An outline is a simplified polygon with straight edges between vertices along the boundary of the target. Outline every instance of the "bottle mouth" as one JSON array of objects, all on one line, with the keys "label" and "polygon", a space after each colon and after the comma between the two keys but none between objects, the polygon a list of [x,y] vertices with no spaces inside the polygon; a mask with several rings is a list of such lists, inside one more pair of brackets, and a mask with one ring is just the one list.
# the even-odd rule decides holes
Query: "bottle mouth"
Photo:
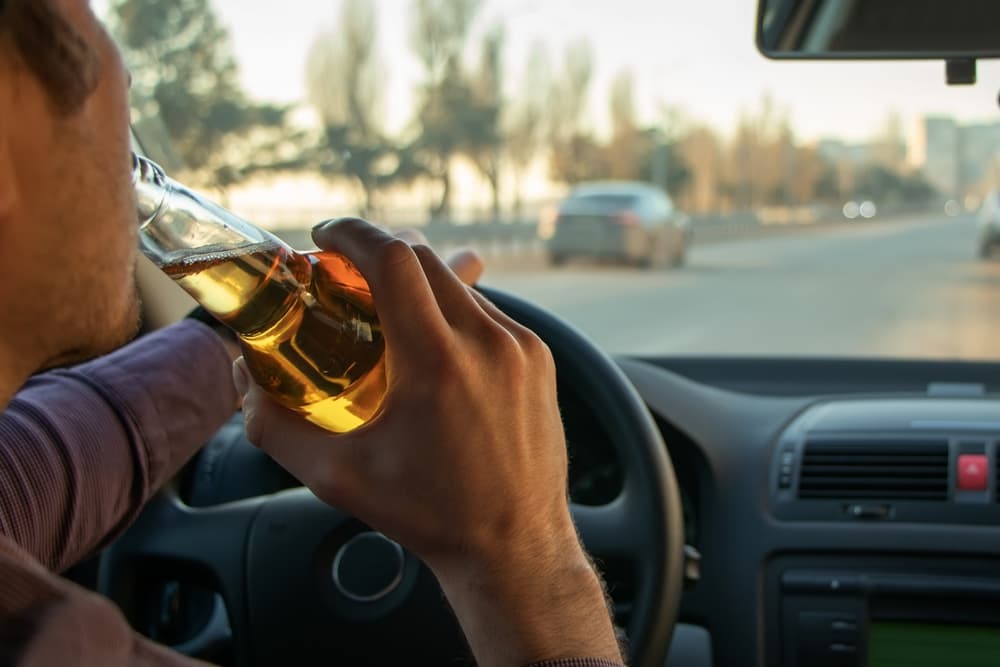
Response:
[{"label": "bottle mouth", "polygon": [[165,184],[167,178],[162,168],[157,164],[148,158],[142,157],[133,152],[132,155],[132,182],[135,187],[140,183],[146,183],[161,186]]},{"label": "bottle mouth", "polygon": [[168,189],[168,180],[162,168],[152,161],[140,156],[132,152],[132,183],[136,195],[138,223],[141,229],[157,216],[166,198]]}]

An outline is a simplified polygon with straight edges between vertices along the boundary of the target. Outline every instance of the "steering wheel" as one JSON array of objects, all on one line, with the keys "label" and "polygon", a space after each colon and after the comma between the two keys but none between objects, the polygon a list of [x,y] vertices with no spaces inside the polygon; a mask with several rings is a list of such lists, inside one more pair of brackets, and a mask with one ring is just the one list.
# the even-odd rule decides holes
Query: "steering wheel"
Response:
[{"label": "steering wheel", "polygon": [[[320,500],[304,487],[208,507],[189,507],[172,487],[153,498],[132,527],[105,551],[100,564],[99,591],[117,602],[131,622],[149,611],[143,597],[154,581],[186,581],[221,594],[232,635],[231,660],[235,665],[312,664],[376,665],[401,660],[415,664],[473,664],[460,631],[430,571],[402,547]],[[554,354],[560,387],[574,387],[612,439],[624,478],[623,490],[614,501],[599,507],[571,505],[581,539],[599,566],[604,559],[628,562],[634,574],[635,591],[627,629],[630,665],[662,667],[668,649],[680,599],[683,564],[683,524],[678,488],[662,437],[638,393],[613,361],[577,330],[553,314],[502,291],[480,287],[483,294],[514,319],[535,331]]]}]

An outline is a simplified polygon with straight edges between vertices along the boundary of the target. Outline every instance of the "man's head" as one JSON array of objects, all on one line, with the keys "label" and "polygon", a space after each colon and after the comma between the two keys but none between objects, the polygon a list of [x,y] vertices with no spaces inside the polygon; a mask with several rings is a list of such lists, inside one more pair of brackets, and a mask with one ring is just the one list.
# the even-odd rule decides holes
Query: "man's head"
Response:
[{"label": "man's head", "polygon": [[[130,177],[130,143],[127,94],[128,76],[116,47],[93,15],[88,0],[0,0],[0,323],[0,374],[25,373],[99,354],[124,342],[135,330],[138,310],[133,276],[136,243],[135,214]],[[12,379],[0,376],[0,384]]]}]

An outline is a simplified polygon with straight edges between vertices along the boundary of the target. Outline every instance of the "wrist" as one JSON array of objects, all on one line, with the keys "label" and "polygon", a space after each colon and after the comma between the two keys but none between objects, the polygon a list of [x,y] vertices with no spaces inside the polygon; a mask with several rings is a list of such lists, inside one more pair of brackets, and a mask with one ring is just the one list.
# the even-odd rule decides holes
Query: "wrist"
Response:
[{"label": "wrist", "polygon": [[187,314],[186,319],[196,320],[211,328],[219,338],[225,347],[227,355],[232,362],[241,355],[242,351],[240,340],[236,333],[208,312],[204,307],[200,305]]},{"label": "wrist", "polygon": [[585,656],[619,662],[622,658],[611,620],[603,585],[570,524],[570,531],[561,530],[548,533],[545,539],[501,550],[488,558],[476,558],[432,568],[460,621],[480,665],[518,665]]}]

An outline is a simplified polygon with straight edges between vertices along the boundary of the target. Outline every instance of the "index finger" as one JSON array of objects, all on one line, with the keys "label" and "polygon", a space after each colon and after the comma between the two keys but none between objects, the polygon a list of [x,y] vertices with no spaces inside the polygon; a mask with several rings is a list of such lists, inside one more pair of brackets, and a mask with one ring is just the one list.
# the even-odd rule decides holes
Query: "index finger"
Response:
[{"label": "index finger", "polygon": [[313,230],[313,240],[321,249],[341,254],[353,262],[368,283],[387,344],[391,345],[396,340],[414,341],[420,336],[447,334],[448,327],[419,260],[409,244],[360,219],[346,218],[326,222]]},{"label": "index finger", "polygon": [[[447,264],[463,283],[473,287],[480,279],[484,271],[484,263],[477,253],[469,249],[461,249],[449,255],[446,259]],[[411,228],[406,228],[395,232],[397,237],[412,245],[432,245],[421,231]]]}]

